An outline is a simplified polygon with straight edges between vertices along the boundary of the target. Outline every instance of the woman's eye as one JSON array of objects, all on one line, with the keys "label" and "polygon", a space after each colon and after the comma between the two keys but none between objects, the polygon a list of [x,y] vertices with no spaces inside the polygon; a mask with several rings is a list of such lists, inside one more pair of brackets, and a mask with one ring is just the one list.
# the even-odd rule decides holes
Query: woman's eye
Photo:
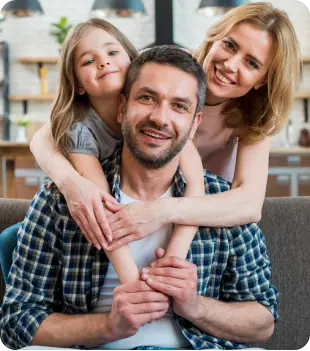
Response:
[{"label": "woman's eye", "polygon": [[254,69],[258,69],[259,68],[256,62],[252,60],[249,60],[248,63],[249,66]]},{"label": "woman's eye", "polygon": [[234,47],[234,45],[229,41],[224,41],[224,46],[229,49],[233,49]]},{"label": "woman's eye", "polygon": [[117,54],[119,52],[114,50],[112,51],[110,51],[109,54],[110,55],[112,56]]}]

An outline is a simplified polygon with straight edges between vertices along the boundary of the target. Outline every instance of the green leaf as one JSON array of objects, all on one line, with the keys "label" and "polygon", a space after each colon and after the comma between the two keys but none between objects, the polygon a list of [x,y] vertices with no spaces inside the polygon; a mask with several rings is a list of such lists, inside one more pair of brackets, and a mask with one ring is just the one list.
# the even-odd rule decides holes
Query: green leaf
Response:
[{"label": "green leaf", "polygon": [[66,26],[67,22],[68,22],[67,17],[61,17],[59,24],[63,27]]}]

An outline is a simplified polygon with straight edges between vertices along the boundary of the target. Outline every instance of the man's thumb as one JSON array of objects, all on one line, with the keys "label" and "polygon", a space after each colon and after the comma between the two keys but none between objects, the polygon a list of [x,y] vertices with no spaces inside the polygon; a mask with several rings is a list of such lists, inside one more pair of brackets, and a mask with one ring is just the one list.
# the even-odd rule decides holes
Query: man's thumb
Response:
[{"label": "man's thumb", "polygon": [[162,258],[165,254],[165,250],[162,248],[157,248],[155,251],[156,258],[158,259]]}]

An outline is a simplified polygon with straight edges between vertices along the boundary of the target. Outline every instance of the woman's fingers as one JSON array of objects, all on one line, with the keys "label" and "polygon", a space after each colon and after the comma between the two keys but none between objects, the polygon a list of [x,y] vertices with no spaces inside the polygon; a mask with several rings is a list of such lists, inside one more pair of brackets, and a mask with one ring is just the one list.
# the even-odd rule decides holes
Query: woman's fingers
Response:
[{"label": "woman's fingers", "polygon": [[96,201],[93,206],[94,210],[95,219],[96,219],[98,224],[99,224],[101,230],[101,234],[99,238],[97,237],[102,247],[105,243],[105,239],[104,241],[103,236],[104,235],[107,243],[108,240],[108,242],[113,240],[112,233],[110,226],[108,222],[107,218],[102,202],[99,203],[99,205]]}]

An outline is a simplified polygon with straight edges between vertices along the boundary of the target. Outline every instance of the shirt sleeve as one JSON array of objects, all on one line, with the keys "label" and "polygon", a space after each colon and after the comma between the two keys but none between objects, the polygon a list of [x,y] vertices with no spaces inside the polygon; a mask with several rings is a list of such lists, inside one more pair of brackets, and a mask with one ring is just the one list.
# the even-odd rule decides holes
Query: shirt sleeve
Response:
[{"label": "shirt sleeve", "polygon": [[61,266],[60,255],[61,250],[59,238],[61,227],[60,221],[55,218],[54,214],[57,209],[53,197],[46,188],[42,188],[36,195],[33,200],[28,211],[25,219],[18,233],[18,239],[17,246],[13,254],[13,262],[8,279],[8,282],[1,311],[1,338],[4,344],[10,348],[17,349],[31,345],[33,337],[43,320],[58,309],[56,301],[57,292],[56,289],[59,272]]},{"label": "shirt sleeve", "polygon": [[278,303],[278,293],[276,289],[270,282],[271,274],[271,264],[266,251],[266,244],[265,239],[256,223],[246,225],[227,229],[229,232],[231,246],[230,247],[230,253],[226,269],[223,278],[223,283],[221,289],[221,299],[229,301],[256,301],[263,305],[273,314],[275,321],[279,320],[277,307]]},{"label": "shirt sleeve", "polygon": [[69,153],[75,153],[86,154],[94,156],[99,160],[100,153],[99,144],[91,130],[82,122],[75,122],[72,127],[67,133],[67,137],[68,149]]}]

